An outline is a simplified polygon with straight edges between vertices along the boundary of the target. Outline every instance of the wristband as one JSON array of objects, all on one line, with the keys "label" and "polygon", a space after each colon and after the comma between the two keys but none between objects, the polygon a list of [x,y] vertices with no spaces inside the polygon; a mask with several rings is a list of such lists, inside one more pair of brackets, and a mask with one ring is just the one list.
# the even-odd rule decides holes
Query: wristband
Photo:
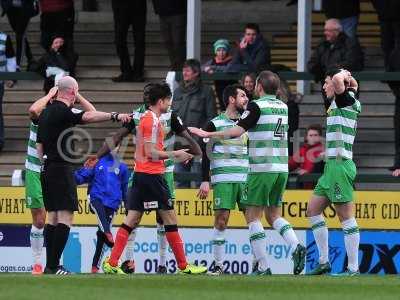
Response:
[{"label": "wristband", "polygon": [[118,115],[119,117],[119,113],[115,112],[111,112],[111,120],[114,122],[119,122]]}]

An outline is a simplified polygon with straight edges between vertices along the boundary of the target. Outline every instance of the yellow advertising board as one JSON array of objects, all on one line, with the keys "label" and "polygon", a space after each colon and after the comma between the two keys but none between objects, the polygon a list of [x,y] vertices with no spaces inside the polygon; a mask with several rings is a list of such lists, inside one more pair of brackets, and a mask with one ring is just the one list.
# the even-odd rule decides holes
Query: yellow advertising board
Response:
[{"label": "yellow advertising board", "polygon": [[[400,192],[368,191],[355,191],[356,218],[361,229],[375,229],[400,230]],[[179,226],[186,227],[213,227],[212,194],[205,200],[201,200],[196,197],[197,190],[191,189],[178,189],[176,192],[175,209],[178,216]],[[30,211],[25,206],[25,191],[23,187],[0,187],[0,223],[7,224],[31,224],[31,219]],[[307,203],[313,191],[297,190],[287,190],[284,195],[284,201],[282,207],[282,215],[296,228],[308,228],[309,224],[306,215]],[[79,225],[97,225],[97,220],[92,212],[90,212],[86,192],[86,188],[78,188],[79,206],[79,211],[75,213],[74,224]],[[330,228],[341,228],[337,217],[333,207],[328,207],[325,212],[326,219]],[[241,213],[237,211],[232,211],[229,223],[231,227],[246,227],[244,219]],[[149,226],[155,225],[155,218],[154,213],[143,216],[142,225]],[[114,220],[114,224],[121,224],[124,216],[124,210],[122,207],[118,212],[117,216]]]}]

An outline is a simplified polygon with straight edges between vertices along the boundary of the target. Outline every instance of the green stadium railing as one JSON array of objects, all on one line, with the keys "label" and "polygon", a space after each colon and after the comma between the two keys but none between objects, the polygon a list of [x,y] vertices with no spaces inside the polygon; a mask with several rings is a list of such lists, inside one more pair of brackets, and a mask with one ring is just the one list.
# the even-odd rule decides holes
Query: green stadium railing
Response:
[{"label": "green stadium railing", "polygon": [[[400,81],[400,72],[386,72],[364,71],[362,72],[352,72],[353,76],[358,80],[363,81],[382,81],[386,82],[395,81]],[[400,179],[387,174],[361,174],[356,177],[355,182],[358,183],[399,183]],[[0,80],[43,80],[43,77],[36,73],[32,72],[0,72]],[[207,81],[220,80],[238,80],[242,75],[242,73],[213,73],[215,74],[202,73],[202,79]],[[314,78],[312,74],[305,72],[283,71],[285,72],[278,72],[279,76],[287,80],[313,80]],[[320,176],[320,174],[308,174],[301,176],[290,176],[291,187],[293,187],[293,181],[295,186],[296,185],[308,182],[316,182]],[[176,173],[175,176],[176,180],[183,182],[198,181],[201,177],[199,173],[184,172],[180,173]],[[181,72],[177,72],[177,79],[182,78]]]}]

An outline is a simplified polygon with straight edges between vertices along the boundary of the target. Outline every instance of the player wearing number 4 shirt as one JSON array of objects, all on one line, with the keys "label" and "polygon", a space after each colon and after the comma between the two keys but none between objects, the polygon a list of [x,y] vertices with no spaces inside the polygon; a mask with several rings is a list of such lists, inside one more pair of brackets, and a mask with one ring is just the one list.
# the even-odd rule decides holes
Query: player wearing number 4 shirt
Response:
[{"label": "player wearing number 4 shirt", "polygon": [[322,214],[324,210],[330,203],[334,205],[343,229],[345,246],[348,260],[347,268],[338,276],[353,276],[359,274],[358,265],[358,252],[360,237],[358,225],[354,217],[353,186],[356,173],[356,167],[352,159],[353,155],[352,151],[356,130],[358,116],[361,111],[361,104],[356,98],[358,84],[348,71],[335,69],[328,72],[323,88],[331,104],[328,110],[326,140],[326,162],[323,174],[320,178],[307,208],[307,213],[319,252],[319,263],[309,275],[319,275],[331,272],[328,251],[328,229]]},{"label": "player wearing number 4 shirt", "polygon": [[288,176],[288,152],[287,148],[288,112],[287,105],[275,97],[279,84],[279,76],[269,71],[262,71],[256,81],[256,91],[261,98],[250,103],[236,126],[223,131],[213,132],[208,132],[195,128],[188,128],[194,133],[204,138],[212,137],[229,138],[239,137],[248,130],[249,142],[249,157],[250,169],[247,181],[248,187],[247,199],[243,199],[242,203],[245,207],[245,216],[250,232],[250,240],[253,252],[258,264],[258,269],[253,272],[254,275],[270,275],[271,271],[267,264],[266,253],[266,238],[261,219],[264,211],[268,223],[281,234],[284,239],[292,248],[292,257],[294,264],[293,272],[298,275],[303,271],[305,264],[306,249],[299,241],[292,227],[281,215],[282,196],[285,189]]}]

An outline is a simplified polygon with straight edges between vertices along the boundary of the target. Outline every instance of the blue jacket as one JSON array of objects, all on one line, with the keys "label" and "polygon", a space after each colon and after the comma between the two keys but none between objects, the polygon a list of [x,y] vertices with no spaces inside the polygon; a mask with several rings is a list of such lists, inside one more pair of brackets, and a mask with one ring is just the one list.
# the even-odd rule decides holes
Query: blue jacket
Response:
[{"label": "blue jacket", "polygon": [[121,201],[124,201],[126,196],[129,177],[130,175],[126,164],[114,159],[114,158],[111,154],[107,154],[100,159],[94,168],[88,168],[84,167],[74,172],[76,183],[79,184],[88,183],[88,193],[90,196],[90,200],[96,199],[102,202],[104,206],[117,210],[121,203]]}]

